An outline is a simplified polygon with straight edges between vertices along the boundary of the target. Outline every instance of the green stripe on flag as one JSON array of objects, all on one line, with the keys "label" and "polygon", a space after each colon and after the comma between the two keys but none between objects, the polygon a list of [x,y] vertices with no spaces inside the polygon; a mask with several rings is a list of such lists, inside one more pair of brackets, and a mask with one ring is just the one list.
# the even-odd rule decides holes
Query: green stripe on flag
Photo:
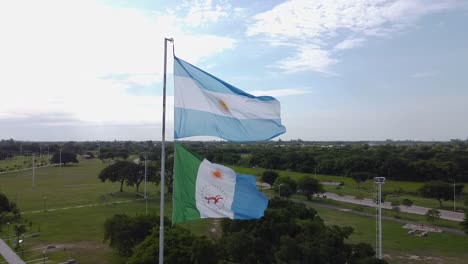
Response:
[{"label": "green stripe on flag", "polygon": [[202,160],[177,142],[175,142],[174,176],[173,189],[173,224],[175,224],[191,220],[200,219],[200,214],[196,206],[195,193],[198,170]]}]

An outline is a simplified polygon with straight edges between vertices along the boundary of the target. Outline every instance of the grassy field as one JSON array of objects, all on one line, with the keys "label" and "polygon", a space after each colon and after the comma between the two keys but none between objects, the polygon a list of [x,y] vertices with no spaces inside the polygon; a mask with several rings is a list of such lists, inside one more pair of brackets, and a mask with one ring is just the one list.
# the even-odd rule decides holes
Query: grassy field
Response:
[{"label": "grassy field", "polygon": [[[383,251],[386,259],[391,263],[465,263],[468,256],[468,236],[460,236],[443,233],[430,233],[428,237],[420,237],[407,235],[407,230],[402,228],[402,224],[386,220],[383,220]],[[356,215],[352,213],[339,211],[325,208],[315,207],[321,217],[327,224],[331,224],[343,226],[350,226],[354,228],[354,232],[348,240],[351,243],[365,242],[375,246],[375,220],[372,218]],[[425,261],[418,261],[410,260],[411,256],[417,256]]]},{"label": "grassy field", "polygon": [[[369,180],[363,183],[359,186],[353,179],[341,176],[319,175],[285,171],[276,171],[282,176],[289,176],[294,179],[299,179],[305,176],[312,176],[321,181],[329,181],[342,182],[345,184],[339,187],[333,186],[324,186],[326,191],[344,195],[350,195],[365,198],[373,198],[373,181]],[[413,200],[415,205],[433,208],[440,208],[439,203],[436,199],[424,198],[417,195],[419,189],[423,184],[423,182],[416,182],[396,181],[388,180],[383,186],[383,192],[390,194],[396,193],[399,190],[401,190],[399,197],[393,197],[387,196],[385,201],[394,202],[400,202],[406,198]],[[236,166],[232,166],[236,172],[260,176],[265,169],[259,168],[249,168]],[[464,202],[465,196],[461,196],[457,201],[455,206],[459,209],[465,209]],[[443,209],[449,210],[453,210],[453,201],[443,201]],[[465,190],[468,191],[468,187],[465,183]]]},{"label": "grassy field", "polygon": [[[0,161],[0,172],[15,170],[25,169],[33,167],[32,166],[32,157],[30,156],[16,156],[10,159]],[[35,166],[43,166],[49,164],[49,159],[46,154],[43,156],[36,156],[36,162]]]},{"label": "grassy field", "polygon": [[[47,251],[47,255],[53,262],[59,262],[71,258],[77,259],[79,263],[122,263],[122,259],[115,255],[111,249],[103,241],[103,224],[105,220],[117,213],[125,213],[129,215],[145,214],[145,204],[135,192],[135,188],[126,186],[123,193],[119,193],[119,183],[101,183],[97,177],[98,172],[107,165],[98,160],[87,160],[75,165],[61,167],[49,167],[36,170],[36,188],[31,187],[32,171],[25,171],[0,175],[0,191],[4,192],[11,200],[16,201],[23,213],[22,219],[33,223],[27,234],[40,232],[40,236],[32,238],[26,236],[24,247],[24,260],[30,260],[42,258],[42,246],[53,244],[58,248]],[[426,238],[409,237],[400,224],[384,221],[385,249],[392,253],[391,257],[395,257],[414,254],[418,255],[439,256],[445,259],[454,259],[453,263],[458,263],[468,252],[466,248],[467,242],[466,237],[454,236],[446,234],[431,235]],[[348,225],[355,227],[355,233],[350,239],[351,243],[362,241],[374,244],[374,219],[329,209],[317,208],[322,218],[331,224]],[[220,236],[212,228],[217,224],[215,220],[208,220],[188,222],[183,225],[197,235]],[[148,204],[149,214],[159,213],[159,197],[156,184],[149,184],[149,192],[154,194]],[[167,197],[165,216],[171,216],[171,197]],[[239,172],[252,173],[251,169],[236,168]],[[0,236],[7,236],[5,227]],[[401,263],[411,263],[402,258]],[[70,207],[69,209],[51,210]]]},{"label": "grassy field", "polygon": [[[106,219],[118,213],[124,213],[130,215],[145,214],[145,202],[135,192],[135,187],[124,187],[125,192],[119,194],[119,183],[101,183],[96,174],[107,165],[97,160],[83,161],[76,165],[36,169],[36,187],[32,189],[32,171],[26,171],[0,175],[0,191],[6,194],[11,200],[16,201],[23,213],[22,218],[27,222],[33,222],[26,234],[40,232],[40,237],[25,238],[24,255],[25,260],[37,259],[42,257],[42,249],[30,251],[29,250],[52,244],[56,245],[58,249],[48,251],[48,256],[52,260],[58,262],[71,258],[77,259],[81,263],[120,263],[121,259],[113,254],[112,250],[103,241],[103,224]],[[148,188],[149,194],[154,194],[148,202],[148,214],[159,214],[159,193],[156,185],[149,183]],[[207,220],[184,224],[197,235],[210,234],[209,229],[212,224],[212,220]],[[165,216],[170,217],[172,210],[171,197],[166,198]],[[6,237],[8,233],[5,226],[0,237]],[[79,208],[75,206],[84,206]]]}]

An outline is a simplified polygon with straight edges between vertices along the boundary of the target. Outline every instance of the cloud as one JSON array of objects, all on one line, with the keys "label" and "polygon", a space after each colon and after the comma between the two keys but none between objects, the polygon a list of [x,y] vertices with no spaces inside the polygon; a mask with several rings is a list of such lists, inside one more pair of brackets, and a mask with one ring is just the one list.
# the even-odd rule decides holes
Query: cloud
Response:
[{"label": "cloud", "polygon": [[420,72],[416,72],[410,75],[413,78],[418,78],[416,79],[423,78],[427,78],[432,77],[437,75],[437,72],[431,71],[424,71]]},{"label": "cloud", "polygon": [[329,50],[328,51],[313,47],[312,48],[306,47],[299,47],[298,50],[299,52],[293,56],[285,58],[277,63],[276,67],[282,69],[287,72],[310,71],[315,71],[325,73],[332,73],[328,71],[329,67],[338,61],[335,59],[331,58]]},{"label": "cloud", "polygon": [[[164,37],[174,37],[177,54],[194,63],[234,47],[237,42],[232,38],[210,34],[194,33],[186,29],[185,18],[168,13],[157,13],[136,9],[108,6],[95,1],[71,1],[49,0],[45,1],[0,1],[0,30],[2,37],[0,49],[0,93],[2,100],[0,107],[0,118],[23,118],[34,112],[32,119],[41,116],[51,116],[55,113],[64,113],[84,123],[103,124],[138,124],[142,123],[159,124],[161,119],[161,97],[154,95],[129,95],[129,88],[139,85],[149,87],[155,91],[161,91],[160,86],[154,86],[162,80]],[[172,48],[169,44],[169,63],[168,70],[172,72]],[[51,119],[43,124],[51,124]]]},{"label": "cloud", "polygon": [[[341,50],[359,47],[368,37],[387,36],[400,31],[415,23],[424,16],[456,8],[467,3],[460,0],[360,0],[353,1],[345,0],[338,0],[334,1],[324,0],[311,1],[307,0],[291,0],[280,4],[269,10],[255,15],[246,32],[247,36],[254,36],[274,46],[291,46],[296,48],[296,58],[304,62],[306,61],[310,53],[304,52],[303,47],[317,46],[321,49],[309,49],[322,58],[333,56],[333,47],[328,43],[340,43],[335,46],[335,50]],[[323,72],[325,68],[312,66],[308,67],[301,63],[287,63],[280,61],[277,66],[283,70],[290,72],[303,71],[316,71]],[[329,59],[323,66],[327,67],[333,65],[333,59]]]},{"label": "cloud", "polygon": [[335,44],[334,50],[342,50],[351,49],[359,47],[361,47],[365,41],[365,39],[363,38],[348,38],[350,39],[346,39],[336,45]]},{"label": "cloud", "polygon": [[184,3],[184,6],[190,7],[185,19],[188,25],[192,27],[197,27],[209,24],[218,22],[222,18],[228,17],[231,6],[228,2],[217,3],[211,0],[196,0],[194,1],[188,1]]},{"label": "cloud", "polygon": [[301,89],[273,89],[271,90],[262,90],[246,91],[249,93],[256,96],[268,96],[279,97],[295,95],[309,94],[312,91]]}]

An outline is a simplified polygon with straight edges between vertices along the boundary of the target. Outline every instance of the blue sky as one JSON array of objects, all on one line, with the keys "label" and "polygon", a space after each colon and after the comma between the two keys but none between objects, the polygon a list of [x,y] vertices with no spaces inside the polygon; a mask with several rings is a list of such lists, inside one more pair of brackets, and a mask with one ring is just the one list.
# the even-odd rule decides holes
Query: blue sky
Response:
[{"label": "blue sky", "polygon": [[[160,140],[163,51],[163,37],[174,37],[176,55],[248,92],[258,95],[274,95],[281,102],[283,122],[289,132],[279,137],[284,140],[300,138],[306,140],[383,140],[388,139],[443,140],[468,138],[468,123],[464,121],[468,115],[468,64],[468,2],[461,0],[420,0],[214,1],[74,1],[49,0],[43,1],[13,1],[0,3],[0,31],[2,35],[0,46],[0,93],[2,100],[0,107],[0,137],[27,140]],[[168,130],[172,129],[173,86],[169,75],[169,100]],[[169,69],[173,63],[170,56]]]}]

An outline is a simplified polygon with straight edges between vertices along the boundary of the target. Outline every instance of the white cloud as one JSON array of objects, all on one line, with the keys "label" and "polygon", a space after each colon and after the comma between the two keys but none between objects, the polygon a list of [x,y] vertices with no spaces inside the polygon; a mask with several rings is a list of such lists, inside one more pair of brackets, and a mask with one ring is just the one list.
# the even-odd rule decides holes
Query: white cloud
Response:
[{"label": "white cloud", "polygon": [[277,63],[276,67],[280,68],[287,72],[310,71],[315,71],[325,73],[332,73],[328,71],[329,67],[337,62],[337,60],[330,57],[330,51],[323,50],[313,47],[312,48],[306,47],[300,47],[297,54],[293,56],[285,58]]},{"label": "white cloud", "polygon": [[[297,51],[297,58],[302,61],[308,60],[301,55],[306,55],[300,47],[319,46],[321,50],[333,50],[327,43],[332,42],[342,42],[336,46],[337,50],[349,49],[359,47],[365,39],[371,36],[388,36],[393,33],[404,29],[426,15],[452,9],[465,4],[462,0],[358,0],[354,1],[344,0],[318,0],[314,1],[306,0],[290,0],[276,6],[271,10],[255,15],[246,32],[247,36],[256,36],[272,45],[286,45],[296,47]],[[281,61],[278,66],[287,71],[303,71],[314,70],[323,71],[323,67],[308,67],[301,63],[285,63]],[[326,57],[325,52],[314,52],[324,54],[319,56]],[[326,54],[329,57],[334,54]],[[328,66],[334,64],[328,62]]]},{"label": "white cloud", "polygon": [[228,17],[231,6],[228,2],[224,2],[218,3],[216,1],[208,0],[196,0],[184,2],[184,6],[190,7],[190,8],[185,18],[188,26],[195,27],[218,22],[222,18]]},{"label": "white cloud", "polygon": [[[0,93],[2,100],[0,107],[0,117],[5,118],[17,118],[27,116],[32,113],[46,115],[52,113],[65,113],[77,121],[107,124],[159,123],[161,119],[161,98],[157,96],[130,96],[127,91],[130,85],[154,85],[161,81],[163,68],[163,37],[171,37],[175,39],[176,53],[194,64],[205,58],[235,46],[235,41],[230,38],[207,34],[195,34],[184,30],[183,18],[168,14],[158,14],[136,9],[112,7],[93,1],[71,1],[51,0],[49,1],[0,1],[0,30],[2,37],[0,44]],[[171,70],[171,48],[169,44],[169,70]]]},{"label": "white cloud", "polygon": [[256,96],[266,96],[279,97],[295,95],[309,94],[311,91],[303,89],[273,89],[271,90],[262,90],[246,91],[249,93]]},{"label": "white cloud", "polygon": [[437,72],[431,71],[424,71],[420,72],[416,72],[412,74],[411,75],[412,78],[427,78],[432,77],[437,75]]},{"label": "white cloud", "polygon": [[365,41],[365,39],[363,38],[348,38],[350,39],[346,39],[336,45],[335,45],[334,49],[337,50],[342,50],[351,49],[359,47],[361,47]]}]

